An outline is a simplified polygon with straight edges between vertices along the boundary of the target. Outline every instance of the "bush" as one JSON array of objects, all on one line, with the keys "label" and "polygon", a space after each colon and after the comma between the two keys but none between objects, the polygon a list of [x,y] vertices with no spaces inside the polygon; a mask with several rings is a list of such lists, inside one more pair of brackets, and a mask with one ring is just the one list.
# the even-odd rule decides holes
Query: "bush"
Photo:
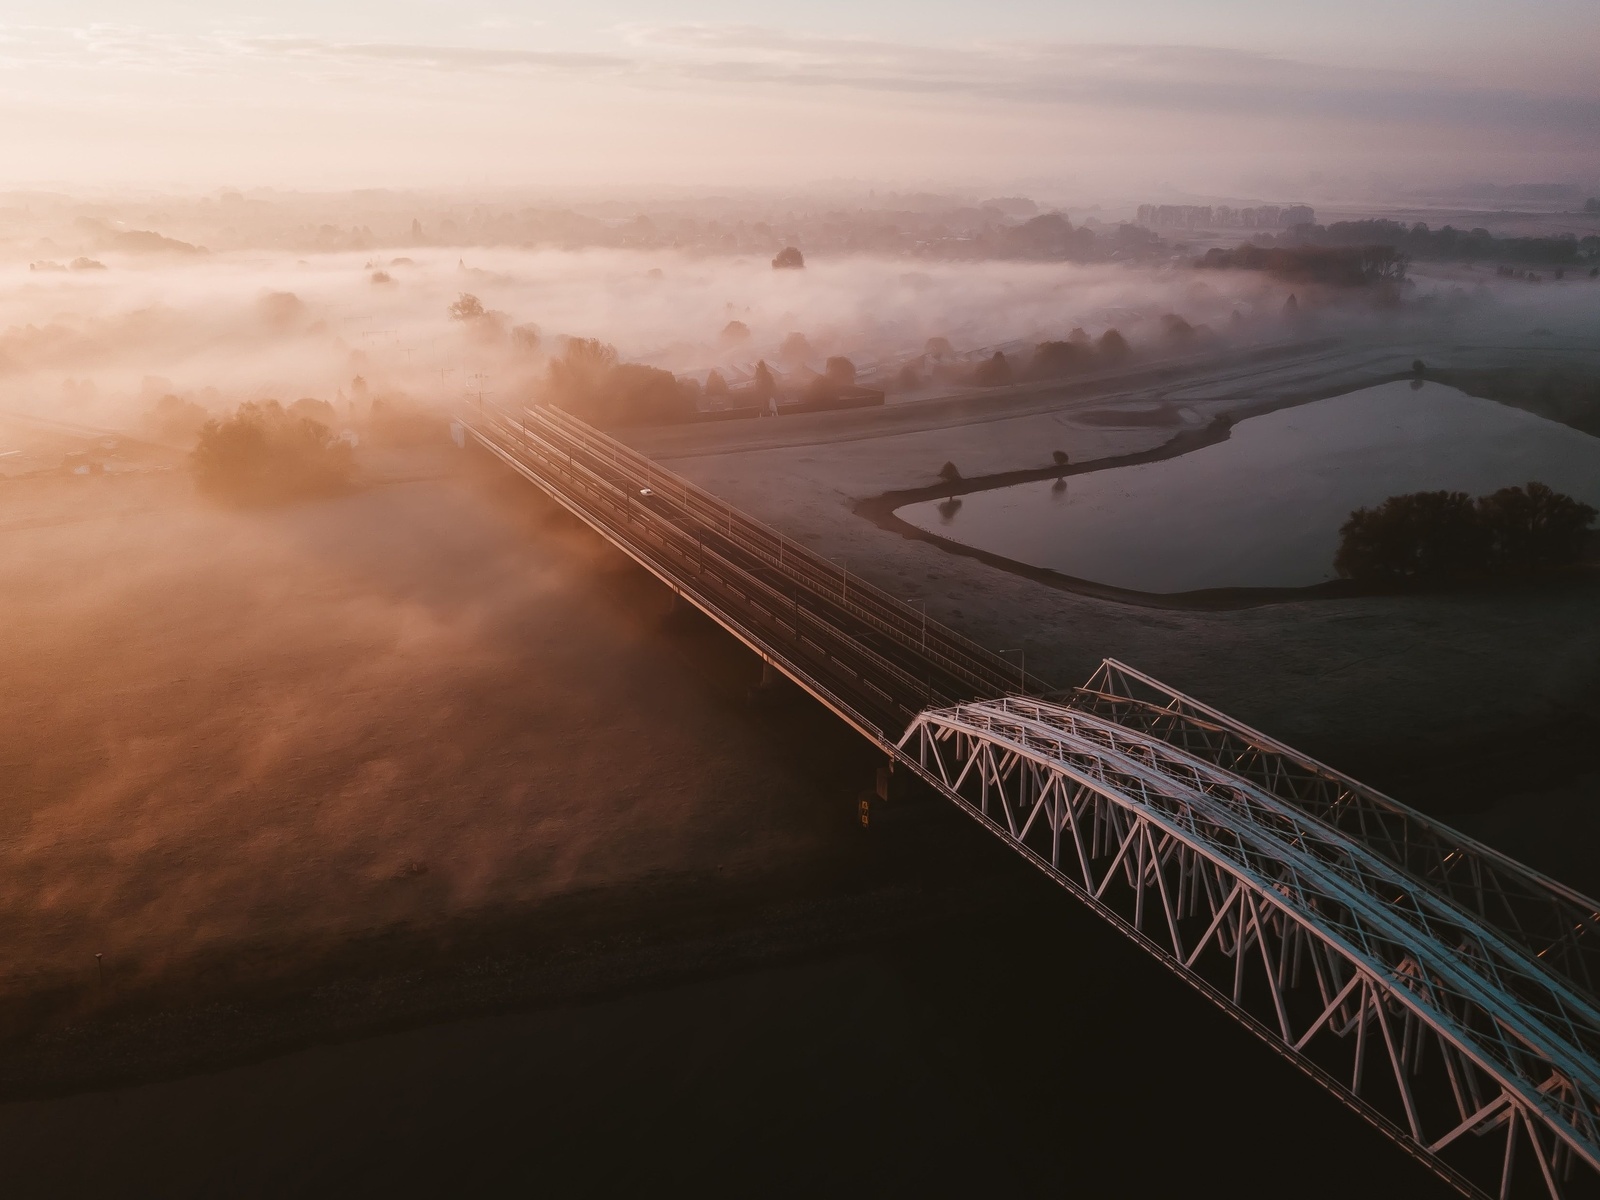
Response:
[{"label": "bush", "polygon": [[1099,339],[1098,350],[1100,357],[1108,362],[1115,363],[1125,360],[1130,355],[1130,347],[1124,336],[1114,327],[1105,331]]},{"label": "bush", "polygon": [[244,402],[230,419],[209,421],[200,429],[198,445],[191,455],[191,466],[199,489],[215,497],[243,503],[269,503],[336,492],[348,485],[353,466],[350,447],[320,422],[286,412],[277,401]]},{"label": "bush", "polygon": [[1460,492],[1426,492],[1391,497],[1375,509],[1357,508],[1341,528],[1341,543],[1333,564],[1341,577],[1382,582],[1424,582],[1473,577],[1531,575],[1570,564],[1577,559],[1596,509],[1533,481],[1526,486],[1506,488],[1475,500]]},{"label": "bush", "polygon": [[802,252],[797,247],[789,246],[780,251],[772,260],[771,264],[773,269],[802,269],[805,265]]}]

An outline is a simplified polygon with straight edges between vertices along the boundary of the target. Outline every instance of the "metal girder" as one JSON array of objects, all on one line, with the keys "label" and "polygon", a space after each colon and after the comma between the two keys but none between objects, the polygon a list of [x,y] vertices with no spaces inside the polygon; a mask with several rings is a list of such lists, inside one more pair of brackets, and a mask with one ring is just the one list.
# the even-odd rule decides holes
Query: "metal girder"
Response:
[{"label": "metal girder", "polygon": [[1422,814],[1117,661],[1107,659],[1070,701],[1072,707],[1105,715],[1123,725],[1136,726],[1249,779],[1370,848],[1436,896],[1443,897],[1537,955],[1546,968],[1592,996],[1600,983],[1600,906],[1595,901]]},{"label": "metal girder", "polygon": [[[921,712],[898,744],[906,762],[944,793],[1466,1194],[1508,1197],[1532,1186],[1553,1197],[1600,1181],[1600,1004],[1538,950],[1416,878],[1405,860],[1323,818],[1283,784],[1326,769],[1258,736],[1255,760],[1233,755],[1249,731],[1195,704],[1158,729],[1151,712],[1112,690],[1128,681],[1109,663],[1067,704],[1013,696]],[[1402,809],[1411,825],[1449,842],[1451,832]],[[1194,726],[1209,730],[1206,745],[1183,743]],[[1168,712],[1187,699],[1167,688]]]}]

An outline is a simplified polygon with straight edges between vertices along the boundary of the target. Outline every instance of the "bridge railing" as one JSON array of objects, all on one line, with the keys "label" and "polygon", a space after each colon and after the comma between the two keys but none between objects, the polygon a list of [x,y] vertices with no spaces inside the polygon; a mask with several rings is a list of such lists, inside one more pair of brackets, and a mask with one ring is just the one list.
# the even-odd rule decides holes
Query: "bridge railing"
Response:
[{"label": "bridge railing", "polygon": [[[483,415],[466,423],[478,441],[672,587],[685,595],[874,742],[892,753],[893,742],[883,733],[886,723],[900,730],[916,709],[905,707],[905,697],[927,695],[923,682],[766,580],[754,575],[719,551],[715,540],[690,532],[654,512],[534,428],[525,431],[495,415]],[[848,672],[857,688],[877,700],[880,713],[872,715],[823,682],[828,673]],[[766,619],[763,626],[749,621],[755,614]],[[839,655],[848,646],[848,660]]]},{"label": "bridge railing", "polygon": [[534,420],[550,422],[607,457],[638,486],[657,488],[690,508],[700,520],[724,524],[729,536],[739,536],[773,567],[807,578],[818,592],[835,598],[856,616],[941,664],[947,670],[967,680],[974,696],[1017,692],[1042,693],[1048,690],[1041,679],[1028,677],[1024,664],[1011,662],[858,575],[744,513],[698,485],[557,408],[541,406],[527,411]]}]

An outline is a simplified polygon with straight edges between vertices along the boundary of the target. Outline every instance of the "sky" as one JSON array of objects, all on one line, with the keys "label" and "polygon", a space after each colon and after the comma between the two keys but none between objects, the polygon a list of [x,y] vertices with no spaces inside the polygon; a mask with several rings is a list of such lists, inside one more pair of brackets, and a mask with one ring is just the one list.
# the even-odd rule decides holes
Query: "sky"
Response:
[{"label": "sky", "polygon": [[774,186],[845,180],[904,186],[1013,186],[1081,195],[1145,190],[1321,199],[1424,184],[1600,181],[1600,4],[1592,0],[1323,0],[1232,0],[1081,4],[1060,0],[814,0],[781,8],[722,0],[599,0],[581,5],[478,0],[279,0],[271,5],[225,0],[5,0],[0,26],[0,186]]}]

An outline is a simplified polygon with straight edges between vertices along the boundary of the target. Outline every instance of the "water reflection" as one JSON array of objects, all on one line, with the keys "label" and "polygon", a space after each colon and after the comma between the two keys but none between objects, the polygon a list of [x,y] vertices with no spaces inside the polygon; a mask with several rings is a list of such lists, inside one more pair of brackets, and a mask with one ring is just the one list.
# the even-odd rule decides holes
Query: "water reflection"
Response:
[{"label": "water reflection", "polygon": [[1536,479],[1600,507],[1600,440],[1538,417],[1435,384],[1414,380],[1389,384],[1242,421],[1227,441],[1163,462],[1065,477],[904,506],[897,513],[910,523],[1005,557],[1118,587],[1157,593],[1232,586],[1302,586],[1331,578],[1339,528],[1351,510],[1402,492],[1447,489],[1478,494]]}]

